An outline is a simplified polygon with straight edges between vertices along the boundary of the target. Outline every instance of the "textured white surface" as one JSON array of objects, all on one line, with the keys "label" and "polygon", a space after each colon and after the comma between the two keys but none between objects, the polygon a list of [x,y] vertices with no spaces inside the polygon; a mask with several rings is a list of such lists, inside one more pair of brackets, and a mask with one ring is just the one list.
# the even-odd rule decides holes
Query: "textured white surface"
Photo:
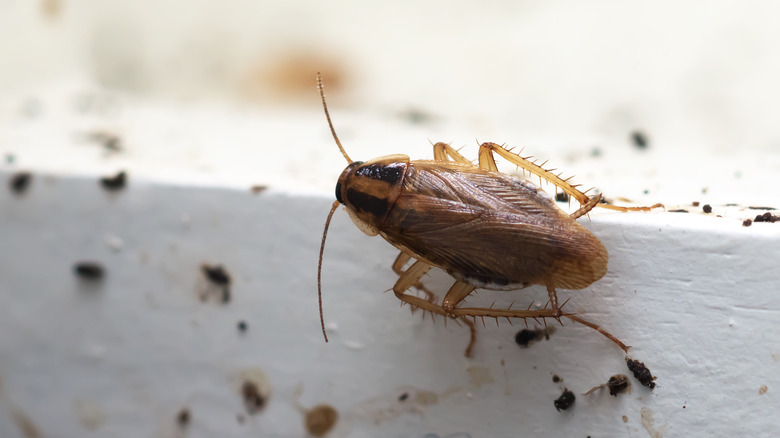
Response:
[{"label": "textured white surface", "polygon": [[[475,438],[485,436],[771,436],[777,432],[780,300],[777,290],[780,224],[741,224],[761,212],[748,206],[780,207],[774,188],[780,169],[777,123],[778,40],[772,3],[737,4],[729,2],[632,4],[614,1],[585,4],[558,2],[539,6],[497,2],[476,9],[456,2],[405,3],[379,8],[338,3],[194,2],[46,2],[0,1],[0,88],[1,180],[22,169],[34,173],[29,190],[20,196],[0,188],[0,437],[26,437],[18,425],[23,416],[45,437],[108,436],[204,437],[305,436],[303,410],[325,402],[341,414],[333,437]],[[653,393],[632,380],[632,393],[613,398],[604,391],[579,395],[617,373],[628,374],[620,350],[592,330],[567,323],[546,340],[521,350],[513,341],[522,324],[480,327],[474,360],[463,358],[467,329],[409,314],[387,290],[395,280],[389,266],[396,254],[382,239],[364,237],[341,211],[334,218],[326,249],[324,268],[325,315],[332,343],[322,342],[316,306],[316,255],[335,180],[345,164],[332,142],[311,81],[294,105],[261,89],[257,106],[229,99],[247,91],[240,78],[256,64],[273,65],[286,50],[336,54],[350,85],[328,88],[335,125],[352,157],[361,160],[395,152],[430,159],[430,141],[451,141],[474,157],[473,139],[517,145],[609,196],[688,209],[691,213],[594,213],[582,222],[603,241],[611,255],[607,276],[586,290],[559,293],[575,309],[633,346],[631,357],[644,361],[658,379]],[[223,264],[234,278],[231,302],[203,301],[202,263]],[[239,393],[244,378],[265,375],[272,388],[266,409],[249,415]],[[541,289],[510,293],[480,292],[471,303],[524,304],[546,297]],[[73,263],[92,259],[106,266],[106,279],[94,286],[74,278]],[[103,191],[96,179],[127,169],[129,185],[116,194]],[[88,138],[95,131],[119,135],[122,151],[110,152]],[[578,394],[573,409],[558,413],[552,405],[564,386]],[[650,147],[640,151],[627,140],[634,128],[648,132]],[[428,286],[443,291],[452,280],[434,271]],[[175,417],[186,406],[192,415],[189,427],[178,428]],[[254,183],[270,187],[257,195],[248,190]],[[707,216],[692,201],[714,206]]]}]

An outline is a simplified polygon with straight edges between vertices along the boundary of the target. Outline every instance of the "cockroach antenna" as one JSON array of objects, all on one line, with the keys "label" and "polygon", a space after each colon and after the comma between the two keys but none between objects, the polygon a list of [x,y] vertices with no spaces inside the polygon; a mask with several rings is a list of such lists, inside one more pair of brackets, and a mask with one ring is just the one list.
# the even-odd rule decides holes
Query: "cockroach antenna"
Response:
[{"label": "cockroach antenna", "polygon": [[341,152],[349,164],[353,163],[353,161],[348,155],[342,145],[336,133],[331,120],[326,102],[321,74],[318,71],[317,76],[317,83],[321,98],[324,110],[331,132],[334,139]]},{"label": "cockroach antenna", "polygon": [[322,331],[325,341],[328,342],[324,321],[322,299],[321,285],[322,263],[325,244],[326,237],[330,222],[334,213],[341,203],[335,201],[327,217],[324,229],[319,253],[318,272],[317,276],[319,305],[319,311]]}]

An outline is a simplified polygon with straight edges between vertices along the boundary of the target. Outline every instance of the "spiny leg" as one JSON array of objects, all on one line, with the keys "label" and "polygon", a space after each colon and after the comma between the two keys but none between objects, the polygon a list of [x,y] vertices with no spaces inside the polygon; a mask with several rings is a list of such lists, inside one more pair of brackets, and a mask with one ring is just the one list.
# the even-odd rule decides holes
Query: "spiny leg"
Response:
[{"label": "spiny leg", "polygon": [[445,311],[450,312],[467,296],[476,289],[476,287],[461,281],[456,281],[450,289],[449,289],[442,302],[442,307]]},{"label": "spiny leg", "polygon": [[[498,171],[494,158],[493,151],[511,163],[523,169],[548,181],[562,190],[583,205],[588,203],[590,199],[585,193],[577,189],[578,185],[574,185],[568,182],[570,178],[561,178],[560,174],[553,173],[554,169],[545,169],[541,166],[529,160],[530,157],[522,157],[495,143],[488,142],[480,144],[479,155],[479,167],[487,170]],[[647,207],[626,207],[610,205],[611,204],[598,203],[597,206],[604,208],[621,211],[647,211],[659,207],[663,207],[662,203]]]},{"label": "spiny leg", "polygon": [[434,151],[434,159],[437,161],[442,161],[447,162],[451,159],[458,163],[465,164],[473,166],[473,163],[464,157],[457,151],[449,145],[442,142],[438,142],[433,145]]},{"label": "spiny leg", "polygon": [[[400,277],[404,274],[403,268],[406,264],[412,257],[408,254],[402,251],[401,251],[398,256],[395,260],[392,266],[393,271]],[[416,283],[411,286],[423,292],[426,296],[427,302],[435,303],[437,297],[433,292],[423,285],[421,281],[417,281]],[[413,312],[417,308],[413,308]]]}]

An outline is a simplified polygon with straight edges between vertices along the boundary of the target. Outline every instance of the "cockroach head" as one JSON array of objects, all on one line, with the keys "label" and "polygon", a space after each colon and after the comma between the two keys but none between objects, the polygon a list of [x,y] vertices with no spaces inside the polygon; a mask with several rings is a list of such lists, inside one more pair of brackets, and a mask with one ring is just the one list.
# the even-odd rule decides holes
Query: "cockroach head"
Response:
[{"label": "cockroach head", "polygon": [[409,166],[409,158],[404,155],[392,155],[366,162],[355,162],[348,165],[342,173],[336,185],[336,197],[339,203],[344,205],[356,226],[368,235],[376,235],[382,224],[401,193],[405,175]]}]

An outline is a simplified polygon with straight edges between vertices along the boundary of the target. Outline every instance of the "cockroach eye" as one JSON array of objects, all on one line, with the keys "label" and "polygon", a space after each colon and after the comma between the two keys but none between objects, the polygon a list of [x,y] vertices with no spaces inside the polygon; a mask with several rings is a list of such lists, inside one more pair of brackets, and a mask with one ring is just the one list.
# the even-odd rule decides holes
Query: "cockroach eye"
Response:
[{"label": "cockroach eye", "polygon": [[341,194],[342,186],[340,182],[341,181],[337,182],[335,190],[335,196],[337,200],[340,204],[344,204],[344,202],[341,196]]}]

